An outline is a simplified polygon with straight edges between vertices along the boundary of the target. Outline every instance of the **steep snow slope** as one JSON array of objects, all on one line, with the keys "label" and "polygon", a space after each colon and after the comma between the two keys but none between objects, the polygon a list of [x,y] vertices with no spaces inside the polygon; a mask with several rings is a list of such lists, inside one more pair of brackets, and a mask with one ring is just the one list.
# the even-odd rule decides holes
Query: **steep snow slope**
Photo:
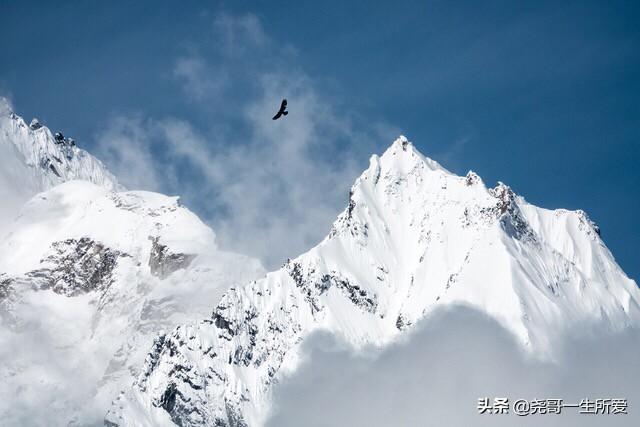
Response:
[{"label": "steep snow slope", "polygon": [[109,189],[121,189],[113,175],[108,172],[101,162],[85,151],[77,147],[74,140],[61,135],[56,138],[49,129],[34,119],[30,125],[12,111],[8,101],[0,96],[0,201],[0,236],[6,229],[5,224],[13,218],[23,204],[34,195],[66,181],[76,179],[86,180]]},{"label": "steep snow slope", "polygon": [[356,348],[366,344],[385,345],[441,304],[464,304],[480,309],[506,326],[530,351],[549,356],[555,333],[592,322],[606,324],[614,330],[638,323],[640,294],[636,284],[623,273],[600,238],[598,229],[582,211],[548,210],[532,206],[502,183],[489,189],[473,171],[463,178],[452,174],[432,160],[424,157],[402,136],[380,157],[373,155],[369,166],[352,187],[348,206],[335,222],[330,233],[319,245],[260,280],[228,290],[211,315],[198,323],[187,323],[158,336],[133,387],[119,395],[106,417],[106,425],[135,426],[179,425],[184,426],[237,426],[262,424],[268,411],[271,384],[298,364],[300,344],[311,332],[322,329],[343,337]]},{"label": "steep snow slope", "polygon": [[113,397],[137,376],[147,351],[159,331],[190,320],[207,317],[227,286],[250,280],[264,273],[260,263],[253,259],[217,250],[213,232],[174,198],[147,192],[115,192],[108,190],[107,179],[102,187],[86,181],[69,181],[37,195],[25,205],[7,237],[0,242],[0,398],[0,417],[3,425],[80,425],[100,424]]}]

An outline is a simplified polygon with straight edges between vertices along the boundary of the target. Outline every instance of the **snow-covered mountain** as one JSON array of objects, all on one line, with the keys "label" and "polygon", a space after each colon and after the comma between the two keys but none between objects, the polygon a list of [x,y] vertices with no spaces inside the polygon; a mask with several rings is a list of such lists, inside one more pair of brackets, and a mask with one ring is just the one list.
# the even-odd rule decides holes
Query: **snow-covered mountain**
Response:
[{"label": "snow-covered mountain", "polygon": [[101,162],[84,150],[80,149],[72,138],[67,138],[59,132],[53,133],[35,118],[28,124],[19,116],[13,112],[7,99],[0,96],[0,201],[0,236],[6,228],[6,223],[14,217],[21,206],[34,195],[63,182],[76,179],[89,181],[111,190],[119,190],[123,189],[112,174],[107,170]]},{"label": "snow-covered mountain", "polygon": [[46,416],[58,426],[74,420],[79,426],[101,421],[113,397],[134,380],[158,331],[172,329],[178,324],[207,316],[228,286],[248,281],[264,273],[258,260],[220,251],[216,246],[214,233],[175,198],[147,192],[113,192],[86,181],[70,181],[38,195],[26,204],[7,238],[0,243],[0,383],[0,414],[7,425],[50,425],[46,420],[20,419],[25,413],[16,402],[33,409],[51,407]]},{"label": "snow-covered mountain", "polygon": [[0,147],[8,153],[3,160],[1,189],[18,202],[30,197],[14,221],[4,221],[7,231],[0,243],[0,425],[100,425],[112,399],[139,374],[148,350],[160,330],[172,330],[178,324],[207,317],[227,287],[247,282],[265,273],[258,260],[222,251],[217,247],[213,231],[180,203],[178,198],[142,191],[124,191],[99,161],[64,138],[55,138],[47,128],[25,122],[9,110],[5,101],[0,120]]},{"label": "snow-covered mountain", "polygon": [[617,330],[640,323],[640,290],[621,270],[600,238],[599,230],[582,211],[548,210],[532,206],[502,183],[489,189],[473,171],[460,178],[421,154],[402,136],[380,157],[373,155],[369,166],[352,187],[347,208],[338,216],[328,236],[316,247],[256,281],[265,272],[257,260],[219,250],[214,233],[174,197],[139,191],[125,191],[99,160],[77,147],[72,139],[51,132],[34,119],[29,125],[0,97],[0,234],[0,311],[0,420],[9,425],[86,425],[100,423],[106,410],[106,425],[133,426],[238,426],[263,424],[269,412],[272,385],[299,366],[302,342],[316,331],[324,330],[344,339],[356,349],[369,345],[384,346],[394,341],[438,306],[462,304],[477,308],[505,326],[532,352],[550,355],[556,334],[591,323]]},{"label": "snow-covered mountain", "polygon": [[348,206],[337,218],[329,234],[319,245],[261,279],[228,290],[209,316],[196,323],[186,323],[157,337],[133,386],[117,397],[105,419],[109,426],[258,426],[268,415],[271,385],[299,365],[301,344],[314,331],[324,330],[341,337],[358,349],[368,344],[387,345],[438,306],[461,303],[478,309],[500,322],[532,352],[549,355],[555,334],[580,325],[601,324],[615,330],[640,322],[640,292],[636,284],[623,273],[601,239],[598,227],[582,211],[548,210],[531,205],[502,183],[489,189],[473,171],[463,177],[450,173],[436,162],[421,155],[405,137],[398,138],[381,157],[372,155],[369,168],[359,177],[351,189]]}]

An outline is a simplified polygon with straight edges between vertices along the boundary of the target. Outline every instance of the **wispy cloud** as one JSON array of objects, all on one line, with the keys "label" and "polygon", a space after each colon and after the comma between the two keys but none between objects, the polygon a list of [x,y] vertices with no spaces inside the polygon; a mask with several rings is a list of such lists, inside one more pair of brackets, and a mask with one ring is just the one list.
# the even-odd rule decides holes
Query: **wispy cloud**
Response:
[{"label": "wispy cloud", "polygon": [[111,170],[128,188],[135,189],[160,190],[167,180],[167,174],[161,174],[161,170],[156,166],[151,146],[155,137],[153,130],[153,123],[140,117],[118,117],[111,120],[108,125],[98,136],[98,157],[108,164]]},{"label": "wispy cloud", "polygon": [[194,99],[199,100],[216,93],[222,93],[229,81],[229,77],[223,69],[216,72],[212,72],[202,58],[196,55],[192,55],[178,59],[173,72],[174,76],[182,80],[184,90],[188,96]]},{"label": "wispy cloud", "polygon": [[[189,121],[175,118],[116,118],[100,136],[105,160],[128,187],[157,189],[179,194],[213,225],[223,247],[258,257],[273,267],[311,247],[327,233],[335,216],[346,205],[348,189],[360,170],[365,168],[368,157],[377,142],[386,140],[390,142],[397,132],[385,123],[364,123],[347,111],[336,111],[333,103],[320,93],[315,81],[292,62],[291,48],[276,46],[254,15],[239,16],[221,15],[215,19],[213,34],[221,41],[212,47],[213,54],[194,53],[176,61],[175,72],[189,97],[203,103],[213,103],[210,129],[199,128]],[[288,98],[290,114],[284,120],[270,120],[282,98]],[[213,84],[219,80],[217,76],[226,76],[223,84]]]},{"label": "wispy cloud", "polygon": [[226,13],[219,13],[214,20],[214,26],[215,34],[221,38],[223,43],[222,48],[225,53],[232,55],[241,55],[246,53],[257,47],[263,46],[271,42],[270,38],[266,33],[259,18],[253,14],[248,14],[237,16],[230,15]]}]

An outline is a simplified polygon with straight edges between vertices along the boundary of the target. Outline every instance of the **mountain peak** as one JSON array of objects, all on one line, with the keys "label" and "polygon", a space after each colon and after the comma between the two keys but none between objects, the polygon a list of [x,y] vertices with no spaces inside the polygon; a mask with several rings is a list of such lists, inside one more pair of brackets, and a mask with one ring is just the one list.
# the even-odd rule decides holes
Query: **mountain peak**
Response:
[{"label": "mountain peak", "polygon": [[409,146],[413,147],[413,144],[408,140],[406,136],[402,135],[399,135],[399,136],[391,145],[398,146],[404,150]]},{"label": "mountain peak", "polygon": [[410,141],[403,135],[398,136],[383,154],[380,158],[385,159],[392,157],[405,154],[411,157],[415,154],[418,153],[415,149],[411,141]]},{"label": "mountain peak", "polygon": [[603,321],[613,330],[640,323],[640,290],[621,270],[600,239],[578,212],[552,211],[532,206],[502,183],[488,190],[477,174],[470,172],[464,177],[457,176],[417,151],[407,138],[401,136],[379,157],[373,154],[370,165],[351,188],[348,206],[336,220],[328,237],[315,247],[261,279],[230,290],[221,299],[211,317],[160,336],[135,384],[117,399],[106,418],[108,426],[157,425],[160,419],[180,425],[260,425],[268,405],[270,387],[285,373],[297,367],[300,343],[319,328],[341,337],[356,349],[369,345],[386,345],[441,306],[463,305],[476,308],[505,326],[529,350],[550,356],[556,331]]},{"label": "mountain peak", "polygon": [[417,166],[420,167],[422,165],[426,166],[428,170],[442,172],[452,174],[436,161],[422,154],[406,136],[400,135],[379,158],[383,169],[395,170],[402,173],[408,172]]},{"label": "mountain peak", "polygon": [[80,149],[72,138],[65,137],[58,131],[55,135],[35,118],[28,124],[23,118],[14,113],[8,98],[0,97],[0,158],[2,162],[0,178],[0,198],[3,202],[0,206],[0,235],[4,234],[5,228],[17,214],[22,204],[37,193],[47,190],[61,183],[73,180],[85,180],[111,190],[123,188],[100,161],[84,150]]},{"label": "mountain peak", "polygon": [[484,183],[481,177],[473,171],[471,170],[470,169],[465,177],[467,187],[468,186],[477,185],[475,184],[480,184],[484,185]]},{"label": "mountain peak", "polygon": [[60,183],[75,179],[87,180],[109,189],[123,189],[116,179],[105,167],[100,161],[85,151],[77,147],[74,139],[66,137],[60,132],[53,133],[35,117],[29,124],[20,116],[14,113],[8,98],[0,97],[0,146],[15,155],[14,169],[19,168],[15,163],[22,163],[27,170],[29,177],[22,177],[22,183],[33,183],[33,189],[32,194],[48,189]]}]

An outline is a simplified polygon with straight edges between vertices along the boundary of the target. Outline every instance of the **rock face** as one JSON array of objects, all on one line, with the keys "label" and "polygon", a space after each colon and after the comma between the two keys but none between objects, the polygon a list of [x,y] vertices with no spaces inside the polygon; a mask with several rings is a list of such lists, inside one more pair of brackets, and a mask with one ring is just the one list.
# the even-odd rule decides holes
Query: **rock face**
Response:
[{"label": "rock face", "polygon": [[[217,250],[213,232],[174,198],[147,192],[113,192],[86,181],[71,181],[39,194],[25,205],[7,237],[0,242],[0,404],[0,413],[6,425],[24,425],[24,412],[32,405],[30,413],[43,415],[42,404],[51,408],[44,419],[30,418],[28,423],[35,425],[93,425],[101,423],[112,399],[139,374],[147,351],[158,332],[191,320],[206,317],[227,288],[259,276],[264,272],[257,260]],[[17,401],[25,402],[21,406],[12,404]]]},{"label": "rock face", "polygon": [[104,291],[112,284],[113,280],[112,274],[117,265],[118,258],[130,256],[108,248],[103,245],[88,238],[84,237],[79,239],[68,239],[64,241],[54,242],[51,247],[51,252],[40,262],[43,268],[28,272],[26,277],[41,290],[50,289],[59,294],[74,296],[93,291]]},{"label": "rock face", "polygon": [[149,260],[149,264],[150,270],[153,275],[164,279],[172,273],[180,269],[184,269],[188,267],[195,257],[195,254],[172,253],[169,247],[160,243],[158,237],[151,237],[152,245]]},{"label": "rock face", "polygon": [[261,279],[228,290],[209,316],[196,323],[186,323],[157,337],[134,384],[115,400],[105,419],[109,426],[261,426],[268,411],[271,386],[284,373],[294,370],[299,362],[300,343],[314,331],[323,330],[340,336],[357,348],[367,344],[382,345],[389,343],[441,304],[464,304],[481,310],[509,329],[532,353],[550,354],[555,332],[587,323],[603,323],[616,330],[640,321],[640,293],[636,284],[621,271],[599,236],[599,229],[581,211],[547,210],[532,206],[502,183],[488,189],[475,172],[461,178],[449,172],[434,161],[421,155],[405,137],[400,138],[380,157],[373,155],[369,167],[352,186],[347,207],[337,218],[327,238],[316,247]]}]

